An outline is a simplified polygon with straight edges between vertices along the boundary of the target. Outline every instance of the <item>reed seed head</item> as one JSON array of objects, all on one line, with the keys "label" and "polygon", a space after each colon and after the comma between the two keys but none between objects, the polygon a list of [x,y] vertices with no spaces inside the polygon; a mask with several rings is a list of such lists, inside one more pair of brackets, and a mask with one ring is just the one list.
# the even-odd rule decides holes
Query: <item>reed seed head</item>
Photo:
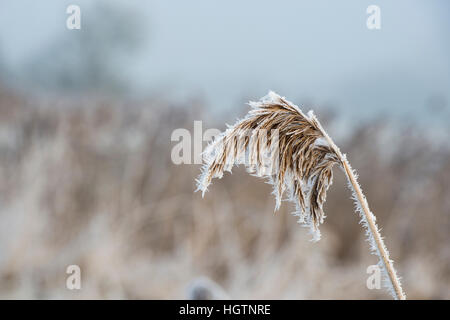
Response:
[{"label": "reed seed head", "polygon": [[294,214],[299,217],[299,222],[310,227],[316,241],[320,239],[319,224],[323,223],[324,215],[323,207],[328,187],[332,184],[333,174],[332,169],[335,163],[341,163],[335,151],[328,143],[325,134],[318,120],[312,112],[305,114],[295,105],[273,92],[270,93],[257,102],[250,102],[251,109],[246,117],[231,126],[207,147],[204,153],[204,164],[201,175],[197,181],[198,190],[206,191],[213,178],[221,178],[225,170],[230,172],[234,164],[244,164],[249,172],[260,177],[266,177],[273,186],[273,192],[276,197],[276,211],[279,207],[285,191],[288,195],[287,199],[295,203],[296,207]]}]

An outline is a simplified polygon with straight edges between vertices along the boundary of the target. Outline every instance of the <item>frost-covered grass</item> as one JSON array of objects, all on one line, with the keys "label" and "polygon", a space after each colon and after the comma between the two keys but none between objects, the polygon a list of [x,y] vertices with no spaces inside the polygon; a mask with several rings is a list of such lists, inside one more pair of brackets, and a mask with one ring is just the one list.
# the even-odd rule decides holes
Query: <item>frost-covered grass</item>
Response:
[{"label": "frost-covered grass", "polygon": [[[366,268],[378,261],[369,253],[349,198],[351,194],[344,188],[345,176],[337,169],[324,208],[328,218],[321,227],[322,239],[316,243],[308,241],[311,237],[289,213],[295,210],[292,204],[282,202],[278,214],[273,213],[275,201],[270,195],[270,186],[247,174],[240,168],[213,185],[205,198],[193,193],[195,187],[193,182],[199,171],[199,165],[174,165],[170,160],[171,149],[170,136],[174,128],[192,128],[193,120],[211,119],[209,108],[191,104],[174,107],[160,99],[122,104],[86,98],[82,100],[41,100],[0,91],[0,298],[185,298],[187,289],[194,279],[205,276],[217,282],[231,298],[304,299],[343,299],[386,298],[385,291],[366,289]],[[450,155],[447,149],[431,144],[425,131],[388,125],[384,120],[362,126],[336,142],[348,154],[353,166],[361,174],[359,178],[391,252],[401,273],[408,298],[450,298],[450,277],[448,265],[450,258],[450,201]],[[72,263],[80,265],[82,272],[82,291],[70,291],[65,288],[65,268]],[[224,128],[223,121],[232,122],[233,116],[204,122],[204,128]],[[330,118],[324,125],[331,133],[334,121]],[[325,119],[323,110],[316,109],[319,119]]]},{"label": "frost-covered grass", "polygon": [[[355,202],[356,210],[360,215],[372,252],[380,258],[378,264],[384,276],[383,283],[395,299],[406,299],[405,295],[376,223],[376,218],[369,208],[367,201],[357,180],[357,174],[351,167],[347,159],[323,128],[319,121],[312,111],[305,114],[295,105],[272,91],[258,102],[250,102],[251,109],[245,118],[236,122],[210,144],[205,152],[205,162],[202,173],[197,181],[198,189],[205,193],[213,178],[222,178],[225,170],[230,172],[234,164],[244,164],[250,173],[267,178],[273,187],[273,193],[276,197],[276,209],[279,209],[285,190],[290,194],[288,200],[294,203],[296,207],[294,215],[299,216],[299,222],[309,228],[316,242],[320,239],[319,225],[324,221],[323,207],[326,197],[326,193],[333,180],[333,166],[338,165],[344,171]],[[268,162],[271,170],[266,170]]]}]

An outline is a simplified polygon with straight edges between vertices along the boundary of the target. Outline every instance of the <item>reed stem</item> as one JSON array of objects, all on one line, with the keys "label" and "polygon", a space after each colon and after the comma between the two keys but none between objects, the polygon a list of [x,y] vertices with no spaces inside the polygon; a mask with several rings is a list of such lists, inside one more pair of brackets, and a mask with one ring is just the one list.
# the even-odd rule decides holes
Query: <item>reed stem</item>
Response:
[{"label": "reed stem", "polygon": [[383,264],[388,276],[394,290],[395,298],[399,300],[406,300],[406,297],[401,286],[400,281],[394,269],[392,260],[389,258],[389,254],[376,224],[376,219],[374,215],[370,210],[366,198],[363,193],[355,175],[348,161],[322,127],[319,129],[321,129],[327,141],[339,158],[347,178],[362,209],[362,213],[367,223],[366,227],[368,228],[372,236],[376,246],[377,252]]}]

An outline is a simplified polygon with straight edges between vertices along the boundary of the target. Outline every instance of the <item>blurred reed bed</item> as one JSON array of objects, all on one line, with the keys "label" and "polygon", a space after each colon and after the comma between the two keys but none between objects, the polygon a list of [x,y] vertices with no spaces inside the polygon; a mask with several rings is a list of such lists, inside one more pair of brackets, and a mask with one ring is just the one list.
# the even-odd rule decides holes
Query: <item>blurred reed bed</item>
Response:
[{"label": "blurred reed bed", "polygon": [[[326,205],[327,223],[322,227],[323,237],[319,243],[311,242],[307,231],[296,224],[291,203],[283,203],[277,215],[273,213],[275,200],[268,196],[272,188],[247,175],[241,167],[233,173],[238,179],[225,175],[222,182],[211,187],[212,192],[204,199],[193,190],[200,165],[174,165],[171,161],[171,132],[178,127],[192,130],[194,120],[204,120],[203,129],[213,127],[224,130],[223,122],[232,122],[236,119],[219,119],[202,103],[192,101],[177,105],[157,97],[142,101],[120,102],[96,98],[40,98],[19,95],[0,88],[0,298],[186,298],[186,289],[195,278],[204,277],[215,280],[231,298],[316,299],[345,299],[386,298],[383,290],[367,290],[365,269],[378,261],[368,253],[350,200],[350,192],[344,188],[330,188]],[[349,155],[354,168],[362,173],[360,181],[386,237],[386,243],[401,273],[408,298],[450,298],[450,145],[440,145],[423,131],[410,126],[394,125],[382,119],[353,129],[346,137],[336,141]],[[66,290],[66,266],[78,264],[82,271],[82,290]],[[315,110],[328,127],[333,125],[333,117],[322,116],[320,108]],[[343,173],[336,170],[335,184],[346,183]]]}]

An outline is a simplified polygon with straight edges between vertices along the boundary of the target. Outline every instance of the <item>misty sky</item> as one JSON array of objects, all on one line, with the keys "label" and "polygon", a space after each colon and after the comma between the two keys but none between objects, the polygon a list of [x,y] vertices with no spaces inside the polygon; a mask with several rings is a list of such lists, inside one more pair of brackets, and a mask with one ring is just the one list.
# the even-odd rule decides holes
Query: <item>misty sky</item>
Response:
[{"label": "misty sky", "polygon": [[[182,97],[193,94],[204,95],[210,105],[226,108],[242,102],[245,97],[259,98],[270,89],[288,97],[292,101],[334,106],[347,112],[378,115],[384,113],[409,116],[424,109],[432,101],[450,108],[450,1],[444,1],[255,1],[197,1],[151,1],[112,1],[120,6],[134,8],[145,21],[142,28],[143,45],[139,54],[134,56],[129,66],[130,81],[140,93],[165,90],[169,96]],[[37,51],[49,44],[56,35],[66,32],[69,38],[74,31],[67,31],[65,25],[66,16],[65,9],[69,4],[80,4],[82,16],[92,14],[90,1],[33,1],[16,0],[0,2],[0,53],[11,69],[18,68]],[[381,7],[381,30],[368,30],[366,26],[366,9],[371,3]]]}]

